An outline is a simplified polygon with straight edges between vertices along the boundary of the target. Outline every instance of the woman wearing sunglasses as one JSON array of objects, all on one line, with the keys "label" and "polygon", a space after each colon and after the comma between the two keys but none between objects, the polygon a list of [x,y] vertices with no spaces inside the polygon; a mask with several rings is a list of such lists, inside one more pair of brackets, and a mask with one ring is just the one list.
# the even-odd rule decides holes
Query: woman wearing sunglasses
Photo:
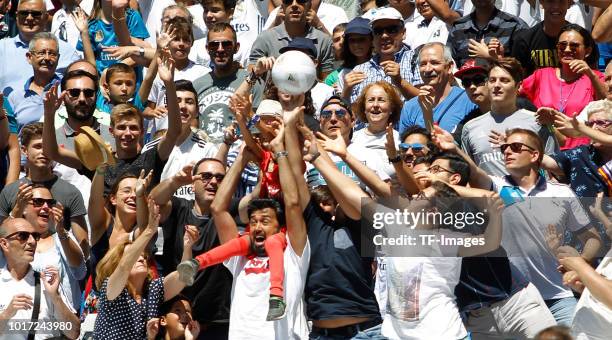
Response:
[{"label": "woman wearing sunglasses", "polygon": [[42,272],[48,266],[58,266],[60,282],[60,291],[75,310],[79,309],[81,293],[79,281],[85,278],[86,272],[85,259],[77,241],[69,230],[65,230],[64,215],[64,208],[53,197],[49,189],[39,184],[33,184],[31,191],[31,198],[27,199],[29,195],[17,195],[24,207],[23,217],[33,226],[40,237],[32,265],[35,270]]},{"label": "woman wearing sunglasses", "polygon": [[[573,117],[581,112],[588,103],[594,100],[605,98],[606,93],[604,82],[604,75],[596,69],[599,56],[598,50],[590,33],[580,26],[573,24],[568,24],[562,28],[557,40],[557,54],[559,61],[559,67],[550,67],[538,69],[523,81],[520,94],[526,97],[538,107],[539,123],[544,124],[553,124],[553,119],[550,110],[540,108],[550,108],[563,113],[569,117]],[[568,149],[589,143],[588,138],[567,138],[562,149]]]}]

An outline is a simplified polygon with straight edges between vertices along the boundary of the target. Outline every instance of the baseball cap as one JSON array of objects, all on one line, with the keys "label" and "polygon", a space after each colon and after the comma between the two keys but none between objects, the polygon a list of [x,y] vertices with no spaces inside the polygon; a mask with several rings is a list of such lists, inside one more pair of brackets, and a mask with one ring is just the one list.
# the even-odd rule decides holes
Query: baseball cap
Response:
[{"label": "baseball cap", "polygon": [[333,95],[325,101],[322,105],[320,109],[322,110],[322,109],[331,104],[337,104],[344,108],[345,109],[352,115],[351,105],[345,100],[341,97],[337,95]]},{"label": "baseball cap", "polygon": [[372,32],[369,24],[369,20],[361,17],[356,17],[348,23],[346,27],[344,32],[344,36],[347,36],[349,34],[355,34],[368,35],[372,34]]},{"label": "baseball cap", "polygon": [[370,14],[370,25],[371,25],[376,21],[385,19],[396,20],[401,21],[403,24],[404,20],[402,14],[397,10],[395,8],[389,7],[382,7],[384,8],[379,8],[374,11]]},{"label": "baseball cap", "polygon": [[453,73],[455,77],[460,78],[465,75],[469,73],[483,73],[487,74],[489,70],[489,63],[485,60],[481,58],[474,58],[466,60],[466,61],[457,72]]},{"label": "baseball cap", "polygon": [[282,115],[282,109],[281,105],[278,101],[266,99],[261,101],[256,111],[256,116],[276,116],[281,117]]},{"label": "baseball cap", "polygon": [[317,50],[314,42],[310,39],[302,37],[296,37],[290,41],[288,45],[280,49],[279,51],[281,54],[288,51],[294,50],[298,50],[305,53],[313,58],[317,58]]}]

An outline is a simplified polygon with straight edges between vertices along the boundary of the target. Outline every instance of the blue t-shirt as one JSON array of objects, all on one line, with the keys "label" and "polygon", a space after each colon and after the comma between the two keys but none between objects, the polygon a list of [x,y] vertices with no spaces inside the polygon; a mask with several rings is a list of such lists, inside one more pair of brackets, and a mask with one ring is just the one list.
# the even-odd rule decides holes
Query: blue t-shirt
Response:
[{"label": "blue t-shirt", "polygon": [[[463,119],[467,115],[478,106],[471,102],[463,89],[453,86],[448,96],[433,109],[433,121],[438,124],[441,128],[452,133],[456,127]],[[405,102],[401,113],[400,122],[400,134],[412,125],[419,125],[425,128],[425,124],[422,111],[418,102],[418,97],[415,97]]]},{"label": "blue t-shirt", "polygon": [[[110,114],[114,105],[104,97],[100,91],[98,91],[96,106],[97,109],[102,112],[108,113]],[[138,88],[137,88],[132,101],[129,102],[134,105],[140,112],[144,111],[145,107],[142,100],[139,95]]]},{"label": "blue t-shirt", "polygon": [[[100,19],[94,19],[89,22],[89,35],[96,61],[96,65],[99,73],[101,74],[103,70],[119,61],[113,58],[103,51],[103,47],[113,47],[119,45],[112,23],[107,24]],[[129,8],[126,12],[126,22],[131,36],[136,38],[143,39],[149,38],[149,34],[140,14]],[[82,41],[80,39],[77,46],[78,51],[83,51]],[[140,78],[141,68],[137,69],[138,80]]]}]

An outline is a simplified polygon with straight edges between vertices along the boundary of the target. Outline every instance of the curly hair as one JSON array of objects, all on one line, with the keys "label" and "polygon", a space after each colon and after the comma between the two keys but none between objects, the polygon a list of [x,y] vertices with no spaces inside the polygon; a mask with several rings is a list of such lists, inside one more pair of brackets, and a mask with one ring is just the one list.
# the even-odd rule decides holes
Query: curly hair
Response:
[{"label": "curly hair", "polygon": [[398,122],[401,114],[401,110],[403,106],[403,103],[399,94],[396,89],[392,85],[385,81],[377,81],[366,86],[361,93],[361,94],[353,105],[353,111],[358,119],[364,122],[367,122],[367,118],[365,112],[366,97],[369,90],[375,86],[379,87],[383,89],[387,95],[390,102],[391,109],[389,120],[388,122],[394,123]]}]

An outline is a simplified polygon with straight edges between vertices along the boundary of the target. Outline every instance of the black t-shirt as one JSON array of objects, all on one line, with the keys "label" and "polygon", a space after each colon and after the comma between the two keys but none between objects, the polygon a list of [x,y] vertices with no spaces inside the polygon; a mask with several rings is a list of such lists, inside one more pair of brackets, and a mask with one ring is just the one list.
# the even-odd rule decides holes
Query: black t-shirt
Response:
[{"label": "black t-shirt", "polygon": [[104,181],[104,193],[106,197],[110,193],[112,187],[117,179],[127,173],[138,176],[143,168],[146,175],[150,170],[154,170],[153,178],[149,188],[152,188],[160,182],[161,173],[167,160],[163,160],[160,158],[156,148],[153,148],[137,155],[136,157],[128,159],[118,159],[115,166],[109,166],[106,171]]},{"label": "black t-shirt", "polygon": [[525,71],[525,77],[531,74],[537,69],[547,67],[557,67],[559,64],[558,56],[556,50],[557,37],[552,37],[545,35],[542,21],[530,29],[520,32],[516,38],[512,48],[512,56],[519,60]]},{"label": "black t-shirt", "polygon": [[305,210],[303,215],[308,228],[308,234],[311,250],[310,266],[305,287],[305,294],[307,305],[307,317],[312,320],[323,320],[344,317],[363,317],[380,318],[379,308],[373,290],[373,279],[371,271],[371,259],[362,259],[360,249],[361,243],[360,222],[346,218],[341,221],[332,221],[331,216],[320,209],[318,205],[311,200]]},{"label": "black t-shirt", "polygon": [[[160,224],[164,234],[164,253],[161,260],[166,273],[174,271],[181,260],[183,249],[184,226],[189,224],[198,227],[200,236],[192,248],[194,257],[206,252],[220,244],[213,218],[209,216],[197,216],[193,209],[195,201],[172,197],[172,211],[167,220]],[[232,275],[222,263],[198,272],[193,285],[184,289],[182,293],[188,297],[192,303],[193,315],[200,322],[209,322],[229,319],[229,311],[231,299]],[[238,212],[238,199],[233,199],[229,212],[235,217]]]}]

